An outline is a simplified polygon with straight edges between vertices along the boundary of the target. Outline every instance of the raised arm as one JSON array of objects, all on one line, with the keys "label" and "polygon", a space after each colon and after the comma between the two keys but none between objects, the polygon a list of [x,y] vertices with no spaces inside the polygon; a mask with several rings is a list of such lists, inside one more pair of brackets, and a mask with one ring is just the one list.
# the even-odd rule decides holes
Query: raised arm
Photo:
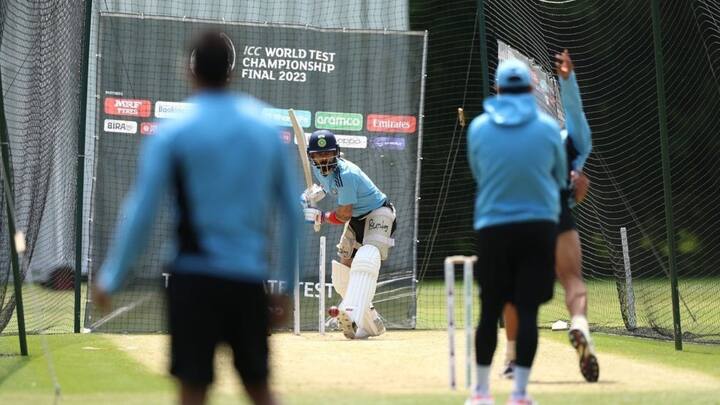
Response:
[{"label": "raised arm", "polygon": [[567,50],[560,54],[556,55],[556,68],[560,83],[560,95],[564,110],[568,134],[578,154],[572,164],[573,168],[568,168],[579,172],[582,171],[584,164],[590,153],[592,148],[591,139],[591,131],[583,110],[581,97],[574,70],[574,66]]}]

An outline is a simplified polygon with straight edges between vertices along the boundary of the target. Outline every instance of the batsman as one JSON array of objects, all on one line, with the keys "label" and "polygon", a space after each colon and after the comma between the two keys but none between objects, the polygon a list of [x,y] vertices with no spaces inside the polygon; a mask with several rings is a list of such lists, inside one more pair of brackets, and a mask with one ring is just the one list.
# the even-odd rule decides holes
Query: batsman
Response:
[{"label": "batsman", "polygon": [[[338,323],[345,337],[349,339],[362,339],[372,336],[378,336],[385,332],[384,322],[372,304],[376,289],[381,262],[387,259],[390,249],[394,244],[393,234],[396,227],[396,211],[386,196],[358,166],[342,157],[335,134],[327,130],[319,130],[312,133],[308,143],[307,154],[317,183],[305,190],[302,195],[305,219],[307,223],[345,226],[337,248],[340,262],[332,260],[332,282],[336,292],[343,298],[339,308]],[[337,208],[333,211],[323,212],[314,206],[328,194],[337,199]]]}]

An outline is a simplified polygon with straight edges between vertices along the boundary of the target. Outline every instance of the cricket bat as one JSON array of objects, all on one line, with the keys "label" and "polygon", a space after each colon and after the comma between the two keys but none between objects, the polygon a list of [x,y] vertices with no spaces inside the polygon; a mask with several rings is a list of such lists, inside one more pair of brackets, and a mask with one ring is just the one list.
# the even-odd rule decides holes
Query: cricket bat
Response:
[{"label": "cricket bat", "polygon": [[[300,161],[303,169],[306,186],[307,188],[311,187],[313,183],[309,160],[307,155],[306,148],[308,144],[306,138],[303,128],[300,126],[293,109],[289,109],[288,112],[292,125],[298,150]],[[315,223],[314,228],[315,232],[319,232],[320,228],[320,223]]]}]

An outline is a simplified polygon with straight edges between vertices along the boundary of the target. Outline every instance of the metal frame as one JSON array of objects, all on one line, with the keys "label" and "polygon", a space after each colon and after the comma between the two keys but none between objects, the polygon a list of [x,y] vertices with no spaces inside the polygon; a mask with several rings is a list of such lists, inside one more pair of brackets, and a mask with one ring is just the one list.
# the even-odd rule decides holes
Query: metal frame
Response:
[{"label": "metal frame", "polygon": [[457,385],[456,368],[455,339],[455,265],[459,264],[463,264],[463,291],[464,305],[465,351],[465,387],[470,388],[472,381],[473,326],[473,273],[474,265],[477,260],[477,256],[451,256],[445,258],[444,265],[444,276],[446,289],[447,307],[448,336],[449,352],[449,384],[451,389],[455,390]]},{"label": "metal frame", "polygon": [[92,23],[92,0],[86,0],[85,5],[84,38],[81,80],[83,90],[79,92],[80,102],[80,108],[78,120],[78,135],[76,177],[75,237],[74,306],[74,333],[80,333],[81,297],[81,286],[83,255],[82,247],[83,233],[83,220],[85,165],[86,130],[86,119],[88,91],[88,82],[90,58],[89,54],[90,48],[90,39]]},{"label": "metal frame", "polygon": [[675,236],[672,201],[672,191],[669,143],[668,135],[664,78],[661,21],[659,0],[652,0],[651,5],[652,23],[655,57],[656,79],[658,102],[658,115],[661,149],[666,230],[669,252],[669,264],[673,315],[675,350],[682,350],[682,335],[681,320],[679,308],[679,298],[677,268],[677,242]]},{"label": "metal frame", "polygon": [[365,33],[391,35],[410,36],[426,36],[426,31],[408,31],[381,29],[365,29],[343,28],[323,28],[307,25],[280,23],[272,23],[268,22],[260,23],[229,21],[221,21],[214,19],[208,19],[189,17],[157,16],[148,16],[141,13],[101,12],[99,16],[119,17],[141,19],[191,22],[241,26],[264,27],[271,27],[288,28],[302,30],[308,30],[320,32],[349,33]]},{"label": "metal frame", "polygon": [[0,161],[2,174],[3,190],[5,197],[7,218],[8,218],[7,226],[9,242],[9,251],[10,261],[13,277],[16,311],[18,327],[18,336],[21,355],[28,356],[25,321],[24,316],[24,308],[22,294],[22,279],[19,266],[19,257],[15,240],[16,230],[14,199],[11,188],[11,168],[9,144],[9,139],[6,131],[7,127],[4,110],[2,79],[0,74]]},{"label": "metal frame", "polygon": [[415,199],[414,210],[413,252],[413,273],[412,292],[415,299],[415,315],[412,319],[411,328],[415,329],[417,320],[417,253],[419,241],[419,213],[421,173],[422,159],[422,147],[423,135],[424,113],[425,86],[427,73],[426,69],[428,37],[428,32],[424,31],[421,75],[421,79],[420,98],[418,112],[418,137],[416,165]]}]

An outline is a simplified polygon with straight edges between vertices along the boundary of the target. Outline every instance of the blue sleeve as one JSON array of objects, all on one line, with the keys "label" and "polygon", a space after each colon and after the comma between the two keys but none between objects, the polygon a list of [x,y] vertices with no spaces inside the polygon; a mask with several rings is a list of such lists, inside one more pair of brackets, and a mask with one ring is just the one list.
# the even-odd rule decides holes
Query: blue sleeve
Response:
[{"label": "blue sleeve", "polygon": [[345,205],[351,205],[357,203],[357,180],[358,182],[357,175],[353,174],[342,176],[342,187],[338,187],[338,205],[342,206]]},{"label": "blue sleeve", "polygon": [[553,168],[553,175],[560,190],[567,188],[568,177],[568,173],[566,153],[564,146],[559,133],[553,138],[556,138],[555,145],[555,164]]},{"label": "blue sleeve", "polygon": [[166,138],[159,134],[146,139],[141,149],[138,162],[139,168],[135,183],[123,206],[116,233],[107,258],[101,268],[98,283],[99,287],[109,293],[116,292],[121,286],[126,277],[130,267],[145,246],[155,219],[160,200],[165,196],[171,179],[172,165],[172,153]]},{"label": "blue sleeve", "polygon": [[[285,147],[279,140],[277,144],[278,155],[276,169],[273,181],[273,191],[277,198],[277,205],[281,221],[285,225],[281,233],[281,249],[282,255],[279,263],[281,267],[280,279],[289,286],[293,284],[298,249],[303,247],[298,245],[300,240],[300,232],[302,220],[301,206],[298,202],[297,197],[301,191],[297,188],[295,177],[293,176],[292,165]],[[272,134],[275,138],[280,139],[276,134]],[[294,287],[288,290],[294,292]]]},{"label": "blue sleeve", "polygon": [[468,163],[470,167],[473,177],[478,185],[480,184],[480,173],[476,160],[474,156],[472,137],[473,133],[472,126],[467,135],[467,155]]},{"label": "blue sleeve", "polygon": [[568,135],[572,140],[575,147],[578,153],[577,157],[573,163],[573,169],[581,171],[591,151],[591,131],[587,120],[583,110],[581,97],[575,74],[575,72],[572,72],[567,80],[560,78],[560,94],[565,114],[566,124]]}]

